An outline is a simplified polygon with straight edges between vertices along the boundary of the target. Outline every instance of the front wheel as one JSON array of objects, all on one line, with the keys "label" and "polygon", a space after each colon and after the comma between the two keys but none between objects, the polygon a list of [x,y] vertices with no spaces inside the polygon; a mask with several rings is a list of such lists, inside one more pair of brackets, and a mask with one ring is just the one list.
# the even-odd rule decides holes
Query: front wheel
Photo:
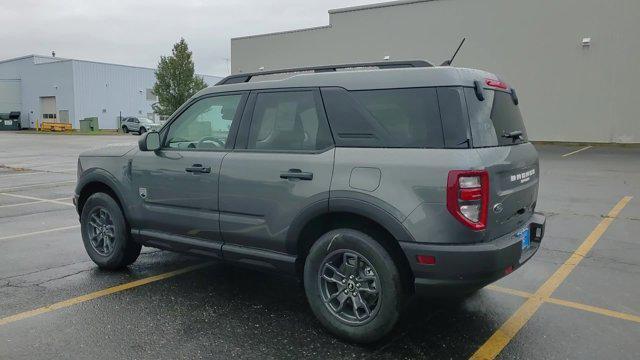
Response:
[{"label": "front wheel", "polygon": [[131,264],[138,258],[141,250],[141,245],[133,241],[130,237],[123,213],[116,201],[109,195],[105,193],[95,193],[89,197],[83,207],[80,219],[82,236],[84,246],[90,258],[101,268],[113,270],[122,268]]},{"label": "front wheel", "polygon": [[143,134],[147,131],[145,127],[140,127],[139,132],[140,136],[141,135]]},{"label": "front wheel", "polygon": [[332,333],[346,340],[359,343],[369,343],[380,339],[389,333],[397,323],[408,295],[397,266],[392,257],[381,244],[365,233],[351,229],[337,229],[329,232],[320,237],[312,247],[306,260],[304,270],[304,285],[310,307],[320,322]]}]

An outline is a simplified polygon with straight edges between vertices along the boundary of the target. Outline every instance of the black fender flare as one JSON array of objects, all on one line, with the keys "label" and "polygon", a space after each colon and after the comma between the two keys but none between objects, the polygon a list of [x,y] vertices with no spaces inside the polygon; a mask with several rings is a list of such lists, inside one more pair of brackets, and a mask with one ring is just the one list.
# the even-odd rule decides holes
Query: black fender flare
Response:
[{"label": "black fender flare", "polygon": [[123,196],[124,192],[121,186],[117,180],[112,174],[105,170],[100,168],[93,168],[84,172],[78,180],[75,190],[75,194],[78,198],[78,202],[76,206],[79,214],[82,210],[80,207],[79,198],[86,186],[92,183],[102,183],[110,188],[116,196],[118,201],[121,205],[123,212],[128,219],[129,212],[125,202],[124,203],[125,196]]},{"label": "black fender flare", "polygon": [[286,238],[286,248],[288,253],[293,254],[297,253],[297,242],[302,231],[307,224],[316,217],[327,214],[345,212],[361,216],[369,219],[377,223],[389,232],[397,240],[403,242],[415,242],[414,238],[402,224],[404,217],[398,209],[383,201],[373,196],[353,191],[332,191],[330,198],[325,200],[316,202],[308,206],[295,217],[290,226]]}]

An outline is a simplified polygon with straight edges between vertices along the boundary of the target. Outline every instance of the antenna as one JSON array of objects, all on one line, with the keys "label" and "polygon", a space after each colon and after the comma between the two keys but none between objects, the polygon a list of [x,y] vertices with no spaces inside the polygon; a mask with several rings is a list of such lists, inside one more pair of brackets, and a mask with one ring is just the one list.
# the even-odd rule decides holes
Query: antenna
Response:
[{"label": "antenna", "polygon": [[463,38],[453,55],[450,60],[446,60],[440,65],[443,66],[450,66],[458,53],[460,49],[464,43],[466,39],[466,37],[463,37]]}]

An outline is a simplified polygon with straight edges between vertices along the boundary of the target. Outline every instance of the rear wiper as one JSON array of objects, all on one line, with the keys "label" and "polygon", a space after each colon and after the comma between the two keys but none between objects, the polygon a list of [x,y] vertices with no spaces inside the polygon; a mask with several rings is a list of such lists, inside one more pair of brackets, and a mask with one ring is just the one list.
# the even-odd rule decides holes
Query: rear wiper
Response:
[{"label": "rear wiper", "polygon": [[502,137],[511,139],[514,141],[521,139],[522,139],[523,132],[519,130],[515,130],[517,131],[505,132],[502,135]]}]

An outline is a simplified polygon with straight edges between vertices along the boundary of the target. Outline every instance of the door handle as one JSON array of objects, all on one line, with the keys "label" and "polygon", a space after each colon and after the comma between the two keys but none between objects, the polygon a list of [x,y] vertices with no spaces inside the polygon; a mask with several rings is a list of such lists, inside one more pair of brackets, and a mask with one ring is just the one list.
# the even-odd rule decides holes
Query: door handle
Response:
[{"label": "door handle", "polygon": [[282,179],[287,179],[292,180],[290,179],[307,180],[312,180],[313,178],[313,173],[309,172],[303,172],[299,169],[290,169],[286,172],[282,172],[279,177]]},{"label": "door handle", "polygon": [[189,167],[185,168],[185,171],[191,173],[210,173],[211,171],[211,167],[203,167],[202,164],[193,164],[192,167]]}]

